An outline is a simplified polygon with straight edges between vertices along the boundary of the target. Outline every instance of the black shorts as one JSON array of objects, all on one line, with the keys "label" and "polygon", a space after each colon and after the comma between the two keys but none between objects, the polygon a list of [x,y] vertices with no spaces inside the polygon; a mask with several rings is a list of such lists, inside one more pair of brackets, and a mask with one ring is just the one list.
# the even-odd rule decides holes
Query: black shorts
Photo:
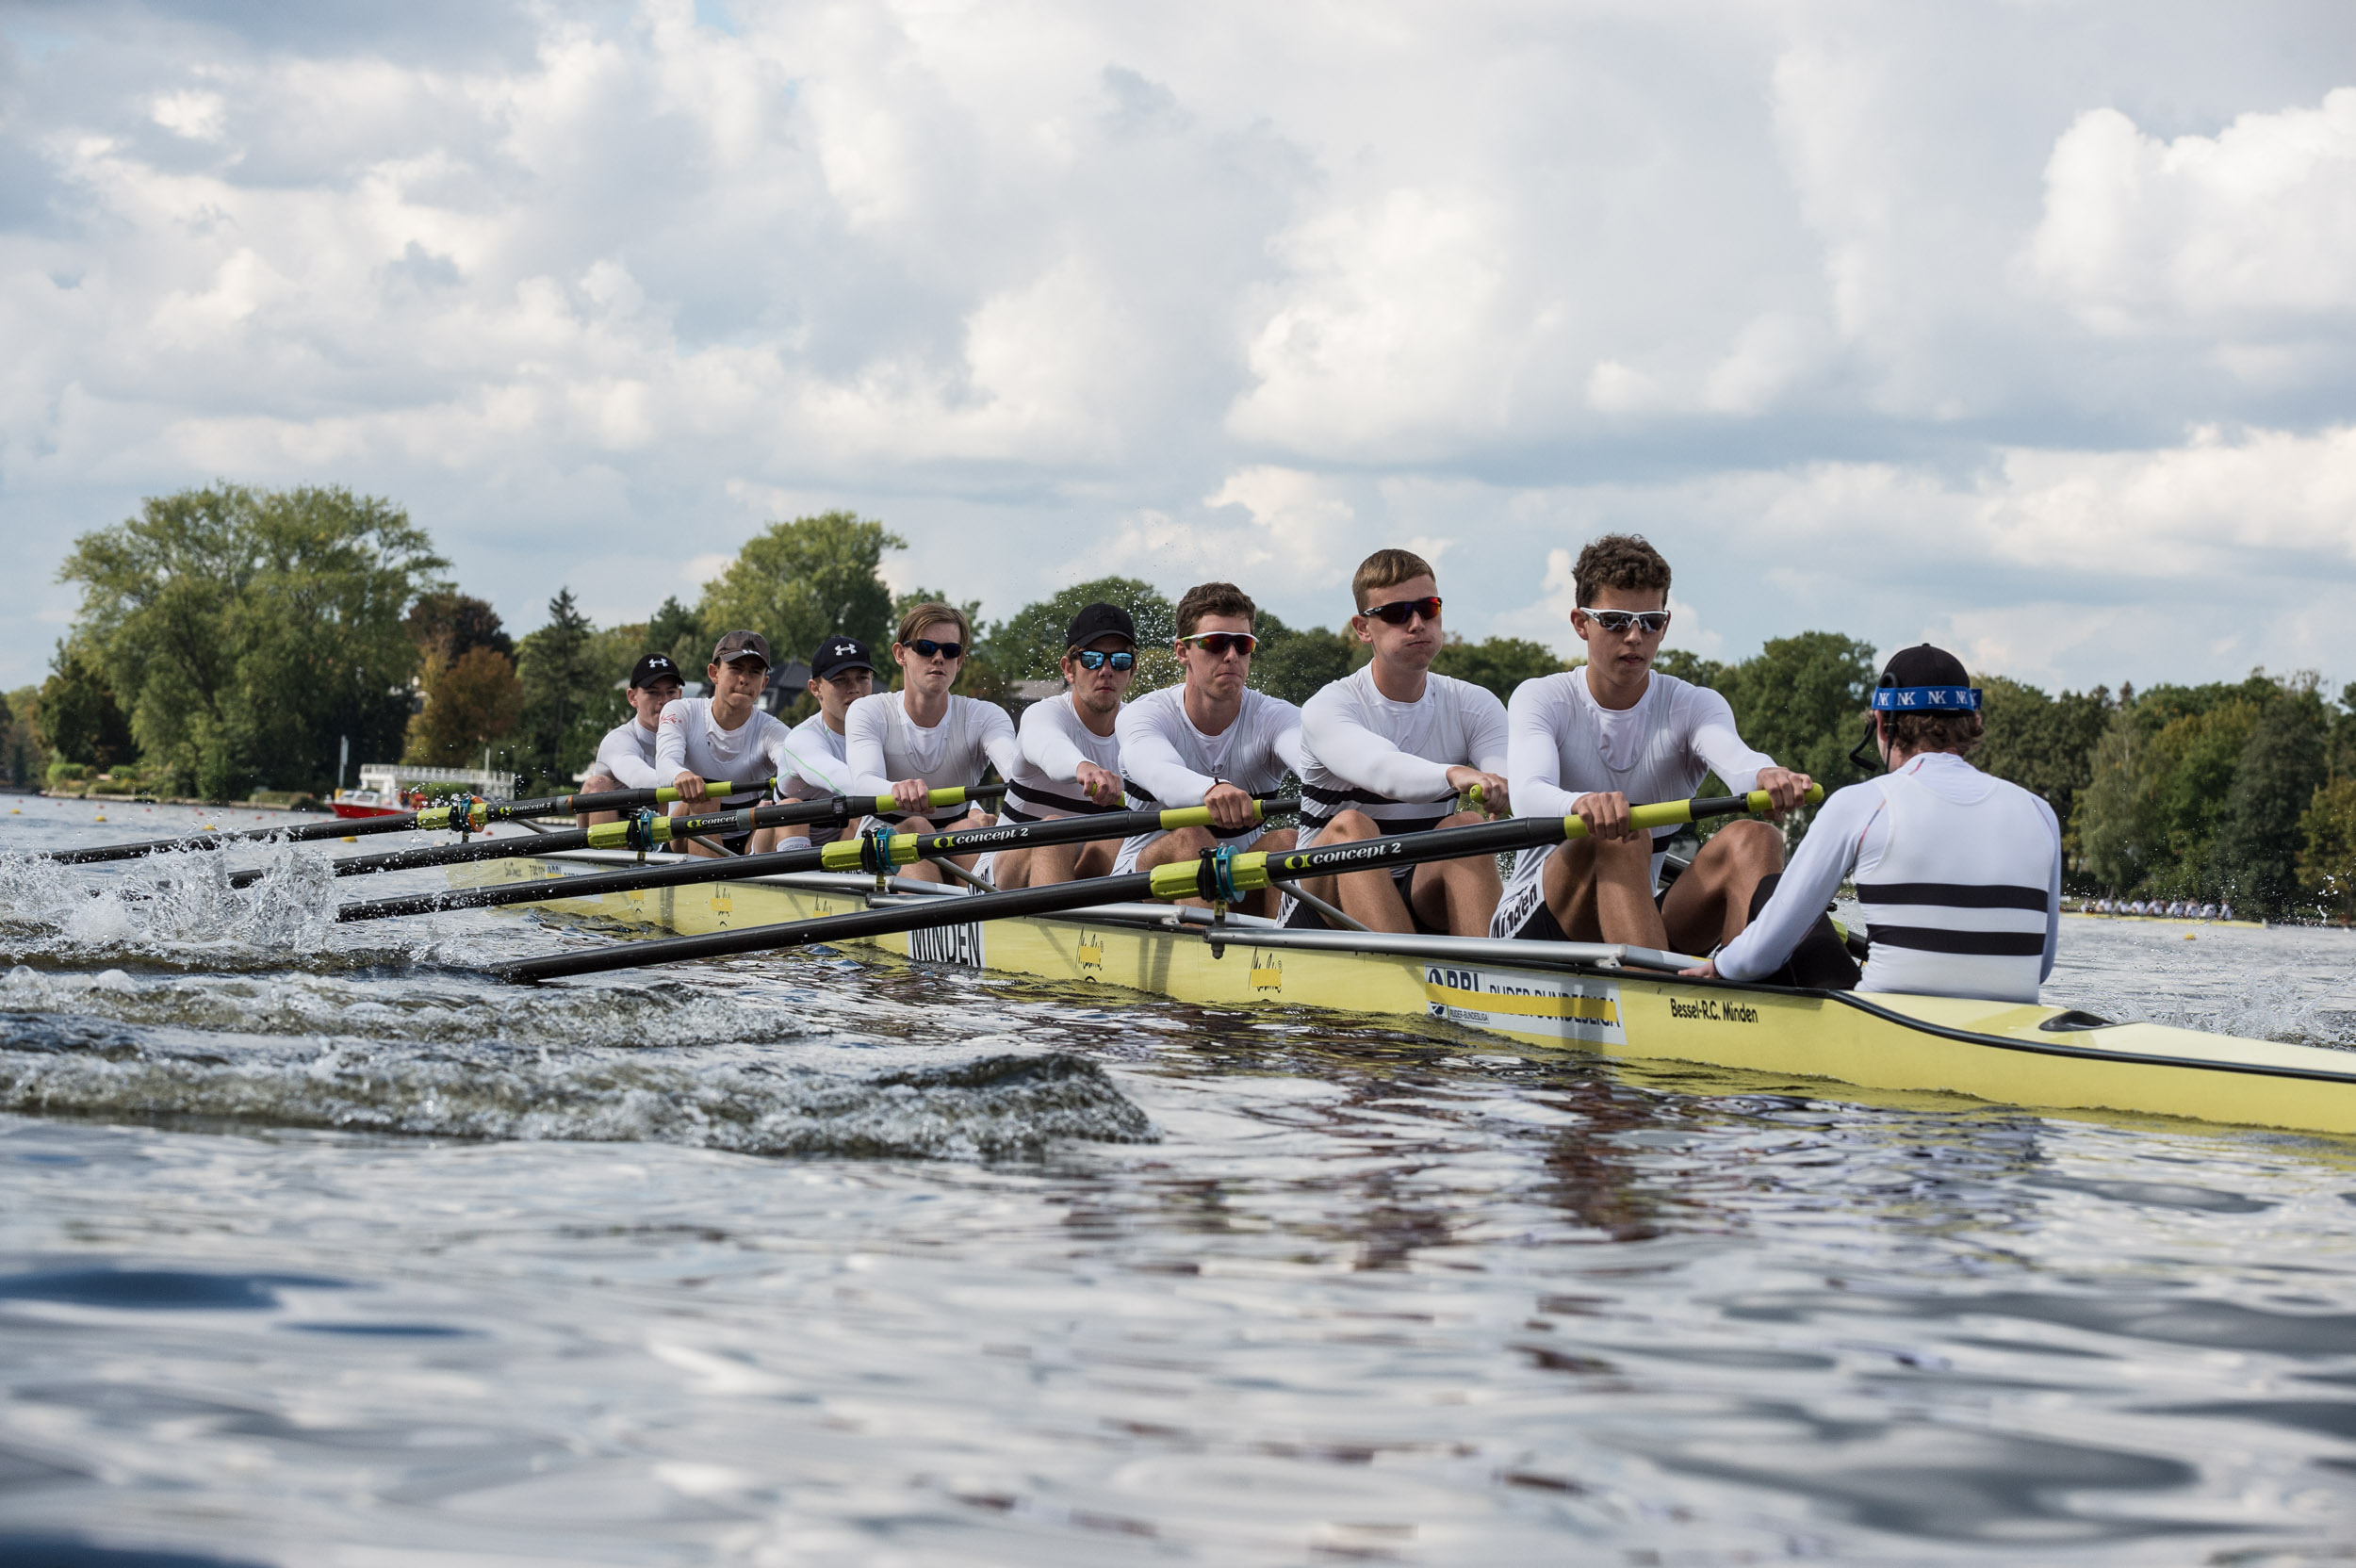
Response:
[{"label": "black shorts", "polygon": [[[1509,934],[1509,939],[1538,940],[1562,942],[1572,940],[1562,930],[1544,898],[1534,900],[1534,907],[1516,929]],[[1663,881],[1655,895],[1656,908],[1661,907],[1675,880]]]},{"label": "black shorts", "polygon": [[[1422,935],[1444,936],[1451,934],[1445,926],[1434,927],[1427,923],[1416,912],[1412,894],[1412,883],[1417,865],[1411,864],[1391,868],[1390,873],[1394,887],[1408,913],[1415,932]],[[1330,923],[1320,913],[1296,899],[1282,924],[1286,928],[1315,930],[1333,929]]]}]

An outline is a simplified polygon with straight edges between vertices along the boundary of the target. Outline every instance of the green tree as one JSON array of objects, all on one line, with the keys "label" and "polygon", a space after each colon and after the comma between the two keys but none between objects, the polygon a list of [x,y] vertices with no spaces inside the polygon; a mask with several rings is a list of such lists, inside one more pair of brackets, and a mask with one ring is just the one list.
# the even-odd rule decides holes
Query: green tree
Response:
[{"label": "green tree", "polygon": [[2070,830],[2087,868],[2108,890],[2123,896],[2137,892],[2154,865],[2166,861],[2167,850],[2160,793],[2165,770],[2133,706],[2123,706],[2114,713],[2089,757],[2087,783],[2076,793]]},{"label": "green tree", "polygon": [[521,715],[509,754],[513,769],[553,791],[562,790],[592,758],[604,734],[627,713],[627,704],[597,660],[595,627],[579,609],[568,587],[548,601],[548,622],[521,640],[515,669],[522,687]]},{"label": "green tree", "polygon": [[2356,776],[2333,779],[2316,791],[2299,823],[2302,845],[2298,868],[2308,890],[2344,922],[2356,918]]},{"label": "green tree", "polygon": [[38,783],[45,774],[50,760],[41,736],[38,687],[27,686],[8,694],[6,698],[10,717],[5,737],[0,739],[0,770],[5,770],[9,784]]},{"label": "green tree", "polygon": [[422,595],[410,610],[405,622],[421,656],[437,652],[445,661],[455,661],[474,647],[487,647],[512,660],[515,647],[495,610],[485,601],[446,587]]},{"label": "green tree", "polygon": [[1484,687],[1503,700],[1510,700],[1514,689],[1524,681],[1571,668],[1546,645],[1525,639],[1497,636],[1475,643],[1451,638],[1441,649],[1431,665],[1435,672]]},{"label": "green tree", "polygon": [[[1687,649],[1666,649],[1657,656],[1654,665],[1655,670],[1698,686],[1720,690],[1733,666],[1704,658]],[[1584,661],[1573,661],[1575,665]]]},{"label": "green tree", "polygon": [[2235,762],[2214,849],[2214,873],[2222,888],[2239,902],[2279,914],[2290,908],[2300,890],[2299,858],[2306,839],[2304,820],[2317,792],[2327,781],[2331,717],[2312,677],[2288,680],[2260,713]]},{"label": "green tree", "polygon": [[1716,687],[1727,697],[1742,739],[1787,768],[1808,774],[1829,792],[1860,777],[1847,757],[1862,734],[1872,689],[1877,678],[1872,645],[1836,633],[1816,631],[1767,642],[1758,655],[1726,669]]},{"label": "green tree", "polygon": [[1273,614],[1263,610],[1254,617],[1253,629],[1259,640],[1252,664],[1249,685],[1268,694],[1300,705],[1325,685],[1349,674],[1355,664],[1353,651],[1362,645],[1347,633],[1316,628],[1294,630]]},{"label": "green tree", "polygon": [[84,591],[74,636],[105,669],[145,762],[210,798],[231,798],[267,782],[317,790],[334,776],[340,736],[362,757],[390,755],[401,741],[417,651],[403,624],[404,612],[448,564],[397,506],[335,486],[271,491],[222,484],[149,499],[131,520],[80,536],[59,574]]},{"label": "green tree", "polygon": [[699,617],[672,596],[665,598],[646,626],[642,653],[662,652],[669,656],[687,680],[701,680],[717,637],[706,637]]},{"label": "green tree", "polygon": [[1086,605],[1098,602],[1115,604],[1128,611],[1137,629],[1140,649],[1169,644],[1174,632],[1174,606],[1164,595],[1139,580],[1108,576],[1077,584],[1025,606],[1014,615],[992,626],[982,641],[984,654],[1010,680],[1057,678],[1070,620]]},{"label": "green tree", "polygon": [[808,656],[824,637],[839,631],[889,644],[892,599],[878,572],[884,551],[906,548],[906,541],[875,521],[860,519],[846,510],[775,523],[747,542],[724,574],[706,585],[696,612],[707,645],[690,668],[699,672],[709,661],[709,643],[730,629],[752,629],[767,637],[779,661]]},{"label": "green tree", "polygon": [[2053,807],[2067,834],[2073,818],[2077,797],[2090,780],[2093,754],[2111,719],[2114,704],[2107,687],[2088,693],[2065,692],[2055,699],[2039,689],[1998,676],[1980,675],[1973,678],[1984,693],[1985,739],[1972,760],[1982,769],[2039,794]]},{"label": "green tree", "polygon": [[61,760],[87,765],[101,773],[131,760],[136,751],[131,727],[99,662],[88,650],[69,643],[58,645],[53,663],[53,673],[41,688],[40,707],[47,747]]},{"label": "green tree", "polygon": [[444,768],[470,768],[479,765],[484,748],[503,740],[515,729],[523,709],[523,689],[511,658],[488,645],[476,645],[450,661],[437,650],[429,655],[421,681],[425,701],[409,722],[403,762]]}]

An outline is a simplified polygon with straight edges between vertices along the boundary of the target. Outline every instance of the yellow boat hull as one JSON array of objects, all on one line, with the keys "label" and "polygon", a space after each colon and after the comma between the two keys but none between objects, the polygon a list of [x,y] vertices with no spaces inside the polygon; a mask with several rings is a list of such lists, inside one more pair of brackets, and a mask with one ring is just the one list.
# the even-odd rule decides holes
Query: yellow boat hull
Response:
[{"label": "yellow boat hull", "polygon": [[[1937,1092],[2043,1109],[2163,1116],[2323,1133],[2356,1133],[2356,1054],[2325,1047],[2253,1040],[2147,1023],[2100,1025],[2059,1007],[1906,995],[1830,993],[1692,982],[1660,972],[1282,946],[1282,935],[1215,941],[1195,929],[1077,915],[1006,920],[872,939],[872,945],[905,956],[1229,1007],[1288,1005],[1399,1018],[1437,1019],[1540,1050],[1576,1050],[1626,1060],[1693,1063],[1745,1073],[1819,1079],[1892,1094]],[[872,886],[856,878],[791,875],[548,901],[538,906],[687,935],[862,911]],[[473,885],[562,876],[571,870],[608,869],[607,856],[509,859],[450,869],[453,879]]]}]

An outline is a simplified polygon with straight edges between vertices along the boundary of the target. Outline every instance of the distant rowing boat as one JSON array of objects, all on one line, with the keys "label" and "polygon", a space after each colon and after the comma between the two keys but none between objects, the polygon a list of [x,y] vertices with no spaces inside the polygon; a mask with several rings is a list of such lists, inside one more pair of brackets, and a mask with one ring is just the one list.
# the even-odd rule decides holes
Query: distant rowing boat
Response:
[{"label": "distant rowing boat", "polygon": [[2177,924],[2192,924],[2214,928],[2266,929],[2266,923],[2261,921],[2206,918],[2189,915],[2171,915],[2134,914],[2066,909],[2062,912],[2065,918],[2117,922],[2140,922]]},{"label": "distant rowing boat", "polygon": [[[1604,946],[1284,929],[1238,916],[1212,930],[1205,911],[1142,903],[881,937],[868,944],[902,956],[1221,1006],[1301,1005],[1351,1014],[1439,1020],[1530,1047],[1824,1080],[1890,1093],[1939,1092],[2046,1109],[2146,1114],[2332,1133],[2356,1133],[2356,1054],[2322,1047],[2247,1039],[2147,1023],[2115,1023],[2057,1006],[1697,983],[1623,963],[1623,950]],[[543,907],[690,935],[848,913],[878,902],[967,895],[898,878],[886,895],[868,877],[801,874],[547,901]],[[452,879],[468,885],[550,877],[636,862],[629,854],[584,852],[450,868]]]}]

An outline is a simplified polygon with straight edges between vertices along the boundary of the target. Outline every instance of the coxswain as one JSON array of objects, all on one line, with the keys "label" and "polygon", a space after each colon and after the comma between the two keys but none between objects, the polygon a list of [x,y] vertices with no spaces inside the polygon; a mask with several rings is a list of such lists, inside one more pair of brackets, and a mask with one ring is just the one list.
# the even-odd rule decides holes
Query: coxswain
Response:
[{"label": "coxswain", "polygon": [[[825,638],[811,655],[806,691],[816,700],[818,710],[788,731],[776,795],[784,803],[818,801],[852,794],[846,747],[846,716],[849,706],[872,694],[875,672],[869,649],[861,640],[840,634]],[[778,847],[788,840],[808,841],[812,830],[808,823],[760,831],[754,843],[757,851]],[[838,831],[847,835],[854,829],[848,821]]]},{"label": "coxswain", "polygon": [[[1373,651],[1370,662],[1317,692],[1301,709],[1301,828],[1319,846],[1467,825],[1509,813],[1506,708],[1484,687],[1430,671],[1445,642],[1435,572],[1423,558],[1404,549],[1385,548],[1366,558],[1354,574],[1351,635]],[[1304,880],[1302,890],[1373,931],[1483,936],[1489,928],[1502,889],[1494,856],[1484,855]],[[1322,928],[1328,922],[1308,903],[1290,899],[1286,924]],[[1457,810],[1459,798],[1478,790],[1480,809]]]},{"label": "coxswain", "polygon": [[[893,796],[898,808],[885,818],[908,833],[987,826],[992,817],[980,804],[934,815],[927,795],[934,789],[974,787],[993,764],[1004,777],[1012,775],[1022,756],[1012,721],[997,704],[952,694],[972,647],[972,629],[964,611],[935,601],[913,606],[900,620],[891,656],[902,673],[903,690],[874,694],[851,705],[846,713],[846,762],[856,792]],[[944,875],[932,861],[920,859],[899,874],[915,881],[941,881]],[[974,857],[954,858],[969,871]]]},{"label": "coxswain", "polygon": [[[1017,729],[1022,757],[1000,806],[1000,823],[1021,823],[1118,812],[1126,805],[1117,725],[1136,673],[1137,631],[1129,611],[1101,601],[1082,607],[1068,626],[1065,650],[1058,663],[1068,690],[1026,708]],[[1001,889],[1042,886],[1109,874],[1119,840],[1003,849],[977,862],[976,872]]]},{"label": "coxswain", "polygon": [[[643,655],[630,673],[625,695],[633,716],[606,734],[583,780],[581,793],[589,794],[658,788],[663,781],[655,764],[660,716],[664,706],[683,695],[684,682],[674,662],[663,653]],[[576,814],[576,825],[585,826],[617,820],[618,812],[601,811]]]},{"label": "coxswain", "polygon": [[[670,808],[673,816],[735,809],[759,804],[766,791],[714,799],[706,793],[705,779],[739,783],[774,777],[784,772],[785,724],[758,707],[772,661],[769,644],[757,632],[737,629],[719,639],[707,670],[711,696],[675,699],[661,710],[655,770],[677,789],[680,799]],[[722,836],[716,843],[700,838],[684,841],[689,853],[704,856],[745,852],[755,835],[750,832]]]},{"label": "coxswain", "polygon": [[[1256,645],[1254,601],[1232,583],[1211,582],[1190,588],[1176,605],[1174,648],[1183,669],[1183,684],[1153,692],[1124,707],[1116,727],[1123,771],[1141,805],[1153,808],[1208,807],[1213,825],[1147,833],[1124,841],[1114,860],[1116,875],[1195,858],[1216,847],[1273,852],[1293,847],[1292,829],[1262,830],[1253,810],[1253,798],[1276,792],[1287,772],[1301,770],[1300,711],[1294,705],[1246,686]],[[1247,894],[1236,907],[1249,914],[1268,914],[1266,890]]]},{"label": "coxswain", "polygon": [[1775,975],[1845,879],[1853,878],[1871,946],[1858,989],[2033,1004],[2054,961],[2059,929],[2062,852],[2058,820],[2046,801],[2019,786],[1983,773],[1965,760],[1983,736],[1979,692],[1955,656],[1926,645],[1901,650],[1890,660],[1873,694],[1873,743],[1889,770],[1883,776],[1839,791],[1825,802],[1782,878],[1753,923],[1692,975],[1754,981]]},{"label": "coxswain", "polygon": [[1777,817],[1798,806],[1812,781],[1744,743],[1724,695],[1652,669],[1670,622],[1670,564],[1641,536],[1613,534],[1589,542],[1573,566],[1576,604],[1569,620],[1588,651],[1584,666],[1522,682],[1508,704],[1511,801],[1516,816],[1579,816],[1589,832],[1562,845],[1523,851],[1491,927],[1493,937],[1602,942],[1707,953],[1741,930],[1758,885],[1782,866],[1780,830],[1757,818],[1731,821],[1712,834],[1681,874],[1661,891],[1666,826],[1648,835],[1629,824],[1629,803],[1688,799],[1711,771],[1737,794],[1764,790]]}]

